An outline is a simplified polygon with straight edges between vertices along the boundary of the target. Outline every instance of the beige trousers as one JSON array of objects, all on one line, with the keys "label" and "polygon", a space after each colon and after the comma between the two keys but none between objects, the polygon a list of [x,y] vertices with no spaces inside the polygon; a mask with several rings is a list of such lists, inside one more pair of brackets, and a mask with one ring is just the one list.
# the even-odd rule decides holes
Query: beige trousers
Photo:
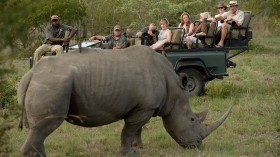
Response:
[{"label": "beige trousers", "polygon": [[[46,54],[47,52],[51,52],[57,54],[55,55],[60,55],[64,53],[63,48],[61,45],[54,45],[48,44],[44,44],[42,45],[38,48],[35,50],[33,58],[33,65],[34,65],[40,60],[42,56]],[[65,38],[69,36],[70,35],[70,31],[66,31],[64,36]]]},{"label": "beige trousers", "polygon": [[36,49],[34,54],[33,61],[33,65],[34,65],[40,60],[42,56],[48,52],[55,52],[56,55],[60,55],[63,54],[63,47],[60,45],[42,44],[44,45],[42,45]]}]

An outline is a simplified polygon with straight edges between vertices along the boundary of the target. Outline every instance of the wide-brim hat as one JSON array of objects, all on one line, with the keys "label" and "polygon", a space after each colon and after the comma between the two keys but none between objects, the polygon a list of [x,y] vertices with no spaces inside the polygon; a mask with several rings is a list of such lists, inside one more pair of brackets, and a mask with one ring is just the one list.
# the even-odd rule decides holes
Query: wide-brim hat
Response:
[{"label": "wide-brim hat", "polygon": [[227,9],[227,6],[223,4],[225,3],[221,2],[219,3],[218,4],[217,9],[222,7],[226,9]]}]

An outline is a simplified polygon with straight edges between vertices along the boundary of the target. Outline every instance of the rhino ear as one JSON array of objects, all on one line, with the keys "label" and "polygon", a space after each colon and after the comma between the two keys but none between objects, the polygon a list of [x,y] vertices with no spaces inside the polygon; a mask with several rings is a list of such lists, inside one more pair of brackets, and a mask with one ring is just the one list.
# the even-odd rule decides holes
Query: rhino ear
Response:
[{"label": "rhino ear", "polygon": [[178,76],[179,74],[180,83],[182,84],[180,84],[183,89],[187,89],[187,87],[188,75],[185,73],[179,73]]},{"label": "rhino ear", "polygon": [[200,120],[202,123],[205,119],[208,113],[208,110],[207,109],[199,113],[195,113],[198,119],[200,119]]}]

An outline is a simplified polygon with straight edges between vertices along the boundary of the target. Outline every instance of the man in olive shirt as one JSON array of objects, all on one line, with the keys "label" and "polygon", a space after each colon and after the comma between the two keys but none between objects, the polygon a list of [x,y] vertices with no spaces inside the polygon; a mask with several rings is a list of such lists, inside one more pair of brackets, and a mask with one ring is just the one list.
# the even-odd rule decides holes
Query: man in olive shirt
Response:
[{"label": "man in olive shirt", "polygon": [[230,29],[231,25],[230,26],[227,22],[231,21],[232,24],[234,24],[234,26],[241,26],[244,20],[244,16],[245,16],[243,11],[239,10],[238,11],[238,6],[237,1],[230,1],[229,3],[230,9],[231,10],[226,13],[227,14],[223,14],[223,16],[215,17],[216,20],[224,20],[224,21],[221,28],[221,38],[219,42],[216,46],[216,47],[220,47],[219,48],[224,46],[224,41]]},{"label": "man in olive shirt", "polygon": [[45,32],[46,38],[44,42],[40,47],[35,50],[33,61],[33,65],[35,65],[45,53],[50,52],[55,52],[56,55],[60,55],[63,54],[63,49],[62,45],[68,45],[71,39],[77,32],[77,30],[70,26],[66,25],[60,24],[60,20],[58,16],[56,15],[52,15],[50,19],[51,21],[51,25],[46,28]]},{"label": "man in olive shirt", "polygon": [[122,34],[121,27],[118,25],[116,25],[113,30],[114,31],[113,34],[106,36],[93,36],[89,38],[89,41],[92,41],[96,39],[100,40],[104,40],[108,42],[108,49],[121,49],[126,48],[127,42],[127,41],[126,37]]}]

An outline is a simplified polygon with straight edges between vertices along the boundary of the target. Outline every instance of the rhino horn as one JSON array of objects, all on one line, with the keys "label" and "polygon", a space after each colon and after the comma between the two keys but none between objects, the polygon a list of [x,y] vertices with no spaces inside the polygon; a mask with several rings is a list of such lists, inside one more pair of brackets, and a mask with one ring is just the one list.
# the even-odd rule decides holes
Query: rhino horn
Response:
[{"label": "rhino horn", "polygon": [[219,119],[215,122],[208,125],[206,124],[203,129],[202,136],[203,139],[207,137],[210,133],[219,127],[225,120],[228,116],[232,108],[233,107],[229,107],[229,108],[225,114]]}]

